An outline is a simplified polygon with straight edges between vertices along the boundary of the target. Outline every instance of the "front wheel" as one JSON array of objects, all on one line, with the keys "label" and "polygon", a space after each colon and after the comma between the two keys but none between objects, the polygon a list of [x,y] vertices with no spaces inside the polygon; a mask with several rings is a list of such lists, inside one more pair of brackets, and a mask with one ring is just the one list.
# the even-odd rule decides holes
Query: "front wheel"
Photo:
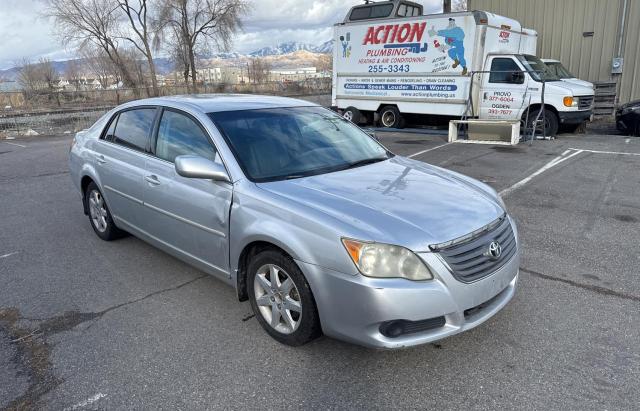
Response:
[{"label": "front wheel", "polygon": [[535,126],[535,135],[543,136],[543,131],[542,124],[544,121],[544,135],[553,137],[558,133],[559,123],[557,115],[552,111],[548,109],[544,109],[544,112],[540,112],[540,109],[536,109],[529,112],[528,122],[525,129],[526,137],[527,139],[531,134],[534,121],[540,116]]},{"label": "front wheel", "polygon": [[251,259],[248,268],[248,279],[247,284],[249,297],[252,309],[258,321],[268,334],[281,343],[292,346],[302,345],[318,337],[321,333],[319,318],[313,296],[308,283],[299,268],[289,256],[274,250],[269,250],[261,252]]}]

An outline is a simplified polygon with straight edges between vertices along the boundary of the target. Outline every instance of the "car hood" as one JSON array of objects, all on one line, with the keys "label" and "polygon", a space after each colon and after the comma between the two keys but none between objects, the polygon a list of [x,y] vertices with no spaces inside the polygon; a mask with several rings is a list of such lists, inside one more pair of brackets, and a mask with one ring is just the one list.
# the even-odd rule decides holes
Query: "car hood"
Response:
[{"label": "car hood", "polygon": [[481,190],[482,183],[471,183],[470,179],[424,163],[400,157],[395,157],[388,160],[343,171],[290,180],[257,184],[260,188],[321,211],[339,220],[345,231],[338,234],[346,236],[354,236],[359,239],[391,243],[404,246],[416,251],[428,251],[428,245],[452,240],[480,228],[501,216],[504,212],[489,190]]}]

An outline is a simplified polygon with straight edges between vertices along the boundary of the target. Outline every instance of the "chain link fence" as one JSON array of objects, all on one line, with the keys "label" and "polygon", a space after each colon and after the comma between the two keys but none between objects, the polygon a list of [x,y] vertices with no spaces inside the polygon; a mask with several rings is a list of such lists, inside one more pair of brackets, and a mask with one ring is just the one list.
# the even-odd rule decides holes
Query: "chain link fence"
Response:
[{"label": "chain link fence", "polygon": [[[110,109],[125,102],[151,96],[151,88],[133,89],[62,91],[29,93],[25,92],[0,92],[0,138],[17,135],[47,135],[73,133],[88,127]],[[259,94],[296,97],[326,106],[330,104],[331,78],[311,78],[294,82],[273,82],[258,84],[225,84],[199,85],[194,93],[193,87],[181,86],[165,86],[160,89],[160,96],[166,96],[199,93],[230,93]]]}]

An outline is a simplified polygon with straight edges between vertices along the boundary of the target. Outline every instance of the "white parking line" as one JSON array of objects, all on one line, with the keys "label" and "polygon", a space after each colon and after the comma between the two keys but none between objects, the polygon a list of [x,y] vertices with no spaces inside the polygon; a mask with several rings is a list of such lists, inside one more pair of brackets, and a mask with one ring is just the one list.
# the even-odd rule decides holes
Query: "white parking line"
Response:
[{"label": "white parking line", "polygon": [[16,252],[12,252],[7,254],[1,255],[0,254],[0,259],[5,258],[6,258],[13,255],[18,254],[17,250]]},{"label": "white parking line", "polygon": [[529,182],[535,177],[555,166],[581,153],[586,150],[576,150],[572,154],[568,155],[567,154],[570,150],[574,150],[576,149],[569,149],[559,156],[555,158],[549,162],[541,168],[532,174],[509,187],[499,192],[499,196],[503,197],[507,195],[513,191],[521,187]]},{"label": "white parking line", "polygon": [[20,144],[16,143],[9,142],[5,141],[2,141],[5,143],[11,145],[18,146],[24,148],[28,147],[25,145]]},{"label": "white parking line", "polygon": [[73,405],[70,407],[64,408],[64,411],[68,411],[75,410],[81,408],[83,408],[94,403],[102,398],[106,397],[107,395],[102,393],[98,393],[93,396],[85,400]]},{"label": "white parking line", "polygon": [[433,150],[452,144],[453,143],[449,142],[447,143],[421,151],[407,156],[408,158],[412,158],[416,156],[420,155]]},{"label": "white parking line", "polygon": [[[640,153],[621,152],[609,151],[590,150],[588,149],[580,149],[580,151],[599,154],[618,154],[623,155],[640,156]],[[579,149],[571,148],[568,150],[577,150]]]}]

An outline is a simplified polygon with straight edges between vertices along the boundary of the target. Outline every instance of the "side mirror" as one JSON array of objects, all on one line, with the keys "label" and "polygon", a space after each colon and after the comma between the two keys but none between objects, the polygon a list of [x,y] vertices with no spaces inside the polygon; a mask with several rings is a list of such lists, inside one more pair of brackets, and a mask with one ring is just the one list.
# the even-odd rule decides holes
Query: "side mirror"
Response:
[{"label": "side mirror", "polygon": [[174,162],[176,172],[181,176],[188,178],[211,179],[211,180],[218,181],[230,182],[229,177],[224,167],[220,164],[211,161],[203,157],[191,155],[182,155],[175,158]]},{"label": "side mirror", "polygon": [[513,72],[512,71],[511,76],[512,83],[519,84],[520,84],[524,83],[524,74],[521,72]]}]

